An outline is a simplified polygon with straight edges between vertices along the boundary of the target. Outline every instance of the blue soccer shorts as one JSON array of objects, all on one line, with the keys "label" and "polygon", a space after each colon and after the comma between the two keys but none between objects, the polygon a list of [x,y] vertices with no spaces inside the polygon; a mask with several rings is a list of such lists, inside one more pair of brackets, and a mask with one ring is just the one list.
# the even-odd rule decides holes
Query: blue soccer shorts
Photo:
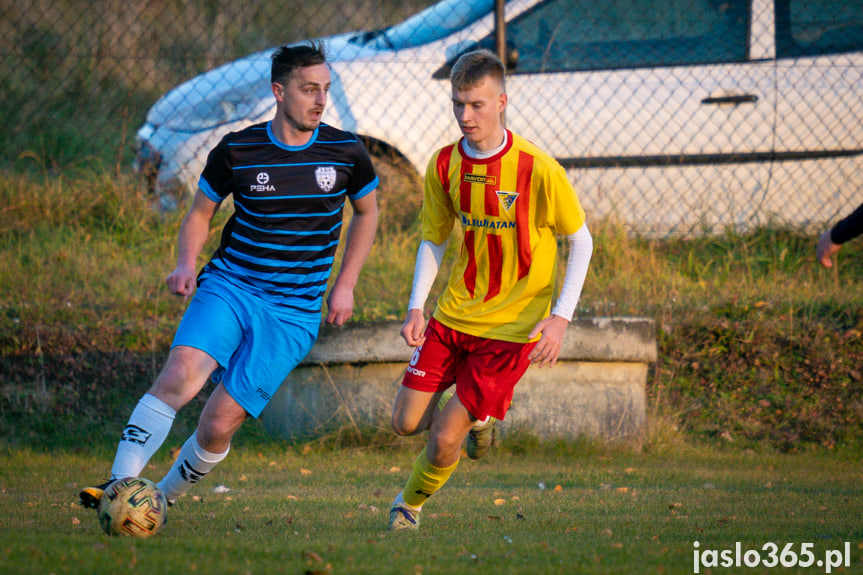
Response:
[{"label": "blue soccer shorts", "polygon": [[189,346],[204,351],[216,360],[220,366],[211,374],[213,381],[224,385],[228,393],[252,416],[257,418],[287,376],[309,352],[317,337],[321,318],[315,314],[305,314],[265,301],[218,276],[208,275],[201,283],[178,327],[172,346]]}]

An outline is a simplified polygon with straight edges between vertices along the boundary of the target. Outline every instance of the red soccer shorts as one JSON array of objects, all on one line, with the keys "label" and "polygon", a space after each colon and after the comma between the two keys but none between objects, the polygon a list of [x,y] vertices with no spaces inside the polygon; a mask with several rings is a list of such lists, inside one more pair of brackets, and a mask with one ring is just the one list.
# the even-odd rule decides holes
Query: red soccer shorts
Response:
[{"label": "red soccer shorts", "polygon": [[457,396],[472,416],[482,420],[489,415],[502,421],[510,406],[515,386],[530,365],[529,355],[537,343],[516,343],[484,338],[465,334],[452,329],[431,318],[426,330],[424,344],[415,350],[402,383],[405,387],[419,391],[435,393],[446,389],[455,383]]}]

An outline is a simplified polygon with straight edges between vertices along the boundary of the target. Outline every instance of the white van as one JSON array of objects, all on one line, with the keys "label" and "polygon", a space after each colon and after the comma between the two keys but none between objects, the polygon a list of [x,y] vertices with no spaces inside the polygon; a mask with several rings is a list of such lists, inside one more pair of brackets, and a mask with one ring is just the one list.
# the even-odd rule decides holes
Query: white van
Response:
[{"label": "white van", "polygon": [[[860,202],[863,174],[863,0],[511,0],[506,3],[508,126],[552,154],[569,172],[590,218],[615,218],[643,234],[692,233],[734,227],[740,231],[770,221],[799,225],[830,220]],[[494,48],[494,0],[443,0],[401,23],[381,31],[349,33],[326,38],[333,82],[325,122],[359,134],[374,154],[393,153],[422,173],[433,150],[461,136],[451,114],[448,68],[461,53],[476,47]],[[152,175],[155,190],[194,189],[207,154],[225,133],[271,118],[275,110],[269,80],[271,50],[217,68],[176,87],[153,106],[137,136],[137,169]]]}]

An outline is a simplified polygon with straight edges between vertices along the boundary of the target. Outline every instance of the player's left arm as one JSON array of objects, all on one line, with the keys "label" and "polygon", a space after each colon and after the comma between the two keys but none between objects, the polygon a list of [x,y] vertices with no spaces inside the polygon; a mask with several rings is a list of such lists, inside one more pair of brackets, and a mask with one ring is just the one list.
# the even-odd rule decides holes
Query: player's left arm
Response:
[{"label": "player's left arm", "polygon": [[327,299],[328,313],[326,322],[340,326],[349,320],[352,314],[354,300],[353,291],[363,266],[371,250],[377,227],[378,213],[376,198],[376,191],[372,191],[358,199],[352,200],[353,214],[347,231],[345,249],[338,275]]},{"label": "player's left arm", "polygon": [[566,274],[559,298],[551,314],[536,324],[529,336],[529,340],[541,334],[540,339],[529,357],[533,363],[539,363],[539,367],[554,365],[558,358],[567,327],[574,313],[583,288],[593,250],[593,241],[587,225],[583,225],[576,233],[566,236],[569,246]]}]

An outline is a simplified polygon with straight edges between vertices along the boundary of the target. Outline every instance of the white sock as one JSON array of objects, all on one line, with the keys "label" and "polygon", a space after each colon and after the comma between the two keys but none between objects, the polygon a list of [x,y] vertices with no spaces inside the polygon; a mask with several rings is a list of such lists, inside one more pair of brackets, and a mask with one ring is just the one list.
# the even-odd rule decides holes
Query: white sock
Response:
[{"label": "white sock", "polygon": [[225,458],[230,450],[230,446],[224,453],[216,454],[208,452],[199,445],[194,431],[182,448],[176,460],[164,478],[157,484],[164,494],[167,500],[172,502],[185,493],[212,470],[217,464]]},{"label": "white sock", "polygon": [[176,411],[168,405],[153,395],[145,394],[139,401],[132,413],[121,437],[111,471],[112,479],[139,476],[149,460],[164,442],[172,426]]},{"label": "white sock", "polygon": [[407,508],[416,512],[421,512],[422,508],[422,505],[418,507],[412,506],[408,504],[404,501],[402,492],[399,493],[393,502],[393,506],[402,506]]},{"label": "white sock", "polygon": [[480,420],[478,420],[472,425],[472,429],[477,430],[484,428],[491,420],[491,416],[487,415],[484,419]]}]

